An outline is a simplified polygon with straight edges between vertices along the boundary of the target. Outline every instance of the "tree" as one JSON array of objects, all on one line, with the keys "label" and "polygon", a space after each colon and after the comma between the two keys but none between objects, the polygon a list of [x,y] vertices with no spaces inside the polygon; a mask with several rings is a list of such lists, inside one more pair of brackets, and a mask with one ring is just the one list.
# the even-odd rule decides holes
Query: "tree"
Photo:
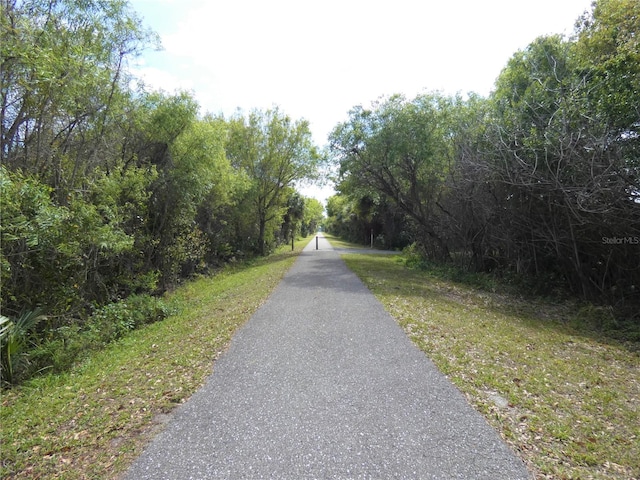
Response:
[{"label": "tree", "polygon": [[340,163],[341,181],[338,189],[353,192],[358,188],[363,189],[361,199],[367,195],[372,198],[382,193],[394,201],[396,205],[410,217],[420,231],[420,242],[434,244],[434,253],[443,258],[449,258],[449,251],[446,241],[437,227],[437,218],[440,213],[439,203],[451,157],[451,152],[447,132],[448,99],[435,95],[421,95],[410,101],[399,95],[395,95],[374,105],[373,111],[357,107],[351,111],[349,120],[335,128],[330,137],[331,147],[335,161]]},{"label": "tree", "polygon": [[0,108],[1,139],[0,153],[3,164],[37,173],[58,190],[61,201],[83,173],[104,164],[105,146],[112,143],[104,141],[109,131],[113,106],[126,89],[125,66],[126,59],[154,41],[155,37],[141,27],[139,19],[129,10],[125,1],[100,2],[89,0],[3,0],[0,14],[0,82],[2,89]]},{"label": "tree", "polygon": [[477,271],[491,271],[500,265],[500,259],[496,257],[500,250],[496,238],[500,236],[501,208],[497,203],[497,194],[489,166],[493,150],[492,140],[488,135],[489,127],[494,118],[491,101],[475,94],[469,94],[466,99],[458,98],[452,99],[448,122],[449,126],[448,134],[451,141],[452,157],[444,187],[445,193],[439,203],[441,212],[441,227],[451,249],[457,253],[454,257],[459,266]]},{"label": "tree", "polygon": [[[144,127],[148,138],[146,145],[147,161],[153,163],[158,170],[158,178],[151,187],[152,192],[149,215],[149,242],[146,250],[149,264],[161,271],[164,285],[169,285],[205,266],[205,258],[210,257],[209,250],[213,244],[209,243],[214,232],[209,230],[217,211],[232,202],[236,182],[224,149],[227,133],[227,126],[224,120],[208,116],[200,120],[197,115],[198,103],[185,92],[170,96],[153,93],[147,106],[150,110],[148,119]],[[205,233],[200,227],[207,228]]]},{"label": "tree", "polygon": [[574,53],[587,89],[584,93],[589,101],[589,109],[594,111],[599,122],[603,123],[613,130],[614,135],[635,133],[636,139],[640,128],[640,117],[637,104],[638,93],[640,89],[640,41],[637,36],[640,31],[640,17],[637,0],[599,0],[593,4],[592,11],[584,14],[577,24],[574,46]]},{"label": "tree", "polygon": [[[603,245],[602,237],[635,237],[640,214],[633,192],[638,190],[637,183],[637,116],[623,113],[631,111],[625,104],[633,95],[627,90],[605,94],[606,100],[598,101],[606,84],[625,85],[626,72],[620,79],[615,69],[606,72],[606,83],[597,73],[598,67],[585,68],[579,54],[585,46],[565,41],[558,36],[538,38],[526,50],[515,55],[499,78],[494,96],[497,114],[494,133],[495,157],[500,162],[492,164],[509,221],[504,228],[518,257],[530,259],[535,270],[555,271],[567,277],[568,283],[586,298],[633,294],[632,290],[612,285],[627,277],[629,286],[632,275],[622,259],[638,256],[628,248],[613,250]],[[625,2],[603,2],[609,6]],[[615,105],[605,106],[612,98]]]},{"label": "tree", "polygon": [[584,298],[602,300],[637,311],[640,252],[636,245],[640,236],[640,119],[637,99],[640,88],[640,48],[637,35],[640,25],[636,0],[598,0],[578,23],[575,35],[570,39],[557,35],[538,38],[521,51],[515,53],[497,79],[494,92],[486,99],[470,94],[466,100],[424,94],[409,101],[398,95],[376,102],[371,109],[354,107],[347,122],[337,125],[330,138],[333,157],[340,167],[339,195],[328,200],[328,229],[357,241],[363,230],[383,225],[382,231],[390,231],[385,220],[395,218],[386,201],[402,211],[411,222],[402,227],[411,239],[426,247],[425,255],[456,259],[461,266],[488,271],[513,271],[521,275],[540,276],[548,286],[550,278],[559,279]]},{"label": "tree", "polygon": [[228,157],[234,167],[245,174],[251,184],[247,195],[252,206],[257,226],[257,251],[262,255],[266,254],[268,237],[280,227],[279,222],[285,211],[287,198],[286,192],[296,181],[315,178],[321,158],[312,142],[308,122],[304,120],[293,121],[276,108],[265,112],[254,110],[246,117],[239,114],[228,121],[230,131],[226,149]]},{"label": "tree", "polygon": [[324,207],[320,201],[314,198],[304,198],[304,212],[302,222],[301,233],[304,237],[317,231],[324,218]]},{"label": "tree", "polygon": [[501,220],[501,228],[506,232],[500,254],[515,264],[516,269],[521,272],[531,269],[535,271],[546,270],[548,258],[559,257],[551,264],[562,265],[561,270],[580,271],[580,265],[566,265],[572,260],[579,263],[580,259],[575,253],[577,236],[572,226],[577,223],[571,205],[575,203],[576,185],[587,183],[581,140],[576,123],[579,119],[575,93],[578,86],[571,61],[569,44],[559,36],[539,37],[525,49],[512,57],[498,78],[493,96],[495,118],[490,125],[495,162],[487,161],[496,183],[493,189],[505,213]]},{"label": "tree", "polygon": [[291,188],[286,204],[286,211],[283,216],[280,232],[280,240],[283,242],[293,239],[298,232],[305,213],[305,199],[299,193],[292,189]]}]

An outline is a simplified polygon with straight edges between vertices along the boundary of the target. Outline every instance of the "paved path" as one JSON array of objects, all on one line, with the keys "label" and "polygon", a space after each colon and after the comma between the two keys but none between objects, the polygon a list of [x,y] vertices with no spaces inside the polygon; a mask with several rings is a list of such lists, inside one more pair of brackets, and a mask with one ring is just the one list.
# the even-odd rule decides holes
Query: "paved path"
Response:
[{"label": "paved path", "polygon": [[164,432],[160,433],[130,469],[126,478],[132,480],[157,479],[462,479],[530,479],[526,469],[476,411],[471,408],[460,393],[411,342],[365,286],[348,268],[322,236],[315,251],[315,240],[310,243],[266,303],[235,336],[229,349],[215,364],[212,377],[188,402],[179,407]]}]

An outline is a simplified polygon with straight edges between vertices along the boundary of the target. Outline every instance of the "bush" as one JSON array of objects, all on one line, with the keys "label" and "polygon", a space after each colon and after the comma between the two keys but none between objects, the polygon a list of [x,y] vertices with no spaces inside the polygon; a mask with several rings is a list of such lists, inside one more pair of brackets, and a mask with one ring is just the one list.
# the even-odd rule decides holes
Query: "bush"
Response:
[{"label": "bush", "polygon": [[426,270],[430,267],[425,254],[419,246],[415,243],[414,243],[403,249],[403,257],[405,265],[407,268],[419,270]]},{"label": "bush", "polygon": [[0,316],[0,381],[2,385],[7,384],[15,384],[27,375],[31,366],[29,355],[27,351],[30,344],[30,337],[37,324],[45,318],[41,313],[41,309],[36,309],[32,311],[24,311],[17,317],[12,319],[4,316]]},{"label": "bush", "polygon": [[166,318],[170,313],[170,309],[165,302],[158,298],[147,295],[133,295],[124,300],[109,304],[97,310],[88,321],[89,330],[100,343],[108,343],[143,325],[155,322]]},{"label": "bush", "polygon": [[154,322],[162,320],[173,313],[175,309],[163,300],[149,295],[134,295],[124,300],[109,304],[100,308],[80,326],[80,322],[72,323],[57,328],[51,332],[50,336],[28,351],[23,353],[24,368],[19,380],[23,380],[40,371],[45,371],[59,373],[68,370],[88,352],[101,349],[105,345],[126,335],[129,331]]},{"label": "bush", "polygon": [[[122,294],[130,294],[132,288],[155,288],[152,276],[146,276],[148,269],[136,268],[135,261],[139,262],[140,248],[135,242],[134,234],[138,231],[126,222],[140,223],[129,219],[140,205],[145,202],[143,178],[138,185],[130,178],[131,174],[97,178],[93,183],[87,181],[86,191],[69,193],[63,205],[57,203],[55,190],[35,176],[0,167],[0,203],[2,207],[0,254],[0,280],[2,287],[0,296],[4,312],[16,313],[24,309],[44,308],[53,320],[46,327],[54,328],[62,325],[54,321],[74,315],[81,317],[90,305],[105,304]],[[122,196],[125,189],[131,197],[136,190],[136,196],[124,206],[118,205],[118,195]],[[137,177],[143,177],[143,172],[137,172]],[[136,282],[141,277],[146,283]]]}]

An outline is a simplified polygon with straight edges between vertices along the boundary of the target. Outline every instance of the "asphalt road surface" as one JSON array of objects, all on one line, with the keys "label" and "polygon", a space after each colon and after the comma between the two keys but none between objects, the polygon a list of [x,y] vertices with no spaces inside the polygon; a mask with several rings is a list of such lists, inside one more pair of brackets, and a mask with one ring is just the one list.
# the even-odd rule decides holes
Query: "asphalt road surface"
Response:
[{"label": "asphalt road surface", "polygon": [[150,443],[125,476],[126,480],[256,479],[531,479],[526,468],[482,417],[469,406],[462,395],[412,343],[361,281],[349,269],[321,235],[318,250],[313,239],[269,299],[235,336],[228,351],[216,362],[207,383],[187,402],[178,408],[164,430]]}]

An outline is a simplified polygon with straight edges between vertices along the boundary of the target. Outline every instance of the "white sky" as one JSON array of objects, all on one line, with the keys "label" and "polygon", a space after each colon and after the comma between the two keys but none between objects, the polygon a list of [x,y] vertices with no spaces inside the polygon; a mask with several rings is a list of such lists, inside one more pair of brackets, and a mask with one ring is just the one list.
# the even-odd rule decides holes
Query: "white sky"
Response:
[{"label": "white sky", "polygon": [[[172,93],[179,89],[191,91],[201,107],[201,112],[232,114],[239,108],[245,111],[255,108],[266,109],[276,105],[293,119],[309,119],[316,144],[323,147],[329,133],[337,123],[346,120],[348,111],[355,105],[368,105],[382,95],[402,93],[410,98],[421,92],[439,90],[446,94],[475,92],[485,96],[489,94],[498,75],[510,57],[539,36],[552,33],[571,34],[576,19],[591,6],[590,0],[212,0],[130,0],[131,7],[143,18],[144,24],[161,35],[164,50],[159,52],[146,51],[134,71],[150,87]],[[323,201],[331,190],[302,192]]]}]

